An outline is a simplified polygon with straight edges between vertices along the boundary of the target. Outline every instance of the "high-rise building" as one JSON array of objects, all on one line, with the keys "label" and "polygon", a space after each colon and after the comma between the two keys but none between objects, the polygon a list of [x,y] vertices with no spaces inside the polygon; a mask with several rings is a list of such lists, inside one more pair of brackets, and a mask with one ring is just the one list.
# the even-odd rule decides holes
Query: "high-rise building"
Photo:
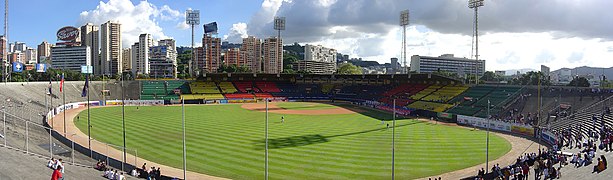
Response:
[{"label": "high-rise building", "polygon": [[334,49],[324,47],[320,45],[314,46],[308,44],[304,46],[305,55],[305,59],[298,61],[294,63],[293,69],[297,71],[303,71],[312,73],[317,74],[333,74],[337,68],[336,64],[337,56],[337,51]]},{"label": "high-rise building", "polygon": [[123,72],[131,71],[132,67],[132,49],[130,48],[124,48],[122,51],[122,63],[123,61],[122,69],[125,71]]},{"label": "high-rise building", "polygon": [[205,56],[205,52],[204,47],[198,47],[194,48],[194,57],[195,55],[194,62],[195,64],[197,69],[199,70],[203,70],[207,69],[207,66]]},{"label": "high-rise building", "polygon": [[173,61],[172,57],[174,52],[171,48],[173,47],[164,45],[165,46],[153,46],[149,48],[149,60],[150,72],[148,76],[158,78],[162,77],[165,78],[172,78],[176,77],[176,61]]},{"label": "high-rise building", "polygon": [[[137,60],[139,57],[139,42],[136,42],[136,43],[132,45],[130,49],[131,52],[130,57],[131,55],[130,61],[131,59],[130,65],[130,69],[135,76],[137,75],[136,72],[137,72],[136,68],[138,68],[137,64]],[[141,73],[142,75],[142,72]]]},{"label": "high-rise building", "polygon": [[232,65],[236,65],[238,67],[242,66],[246,66],[244,62],[244,58],[245,59],[242,55],[242,53],[239,48],[231,48],[226,51],[224,55],[224,64],[228,66]]},{"label": "high-rise building", "polygon": [[25,52],[20,51],[16,51],[12,53],[11,52],[8,56],[8,59],[10,63],[15,62],[19,62],[24,64],[28,63],[26,61],[26,56]]},{"label": "high-rise building", "polygon": [[241,49],[243,57],[245,64],[253,73],[257,73],[261,72],[261,45],[260,40],[252,36],[250,36],[246,38],[243,38],[243,43],[241,47]]},{"label": "high-rise building", "polygon": [[39,63],[45,63],[50,64],[51,62],[49,61],[50,59],[51,50],[52,44],[49,43],[45,41],[44,41],[39,45],[37,47],[37,57],[39,61]]},{"label": "high-rise building", "polygon": [[0,58],[2,58],[2,61],[0,61],[2,63],[6,63],[8,59],[7,49],[8,50],[9,50],[7,46],[7,42],[5,36],[1,35],[0,38],[0,49],[1,47],[0,54],[1,52]]},{"label": "high-rise building", "polygon": [[10,47],[9,53],[10,52],[14,52],[18,51],[21,52],[25,52],[26,49],[27,51],[27,47],[25,43],[23,42],[13,42],[15,43],[11,43],[9,47]]},{"label": "high-rise building", "polygon": [[38,63],[37,53],[37,49],[29,48],[28,48],[25,53],[25,60],[27,64],[34,64]]},{"label": "high-rise building", "polygon": [[121,44],[122,46],[121,37],[121,24],[114,22],[109,21],[101,25],[101,59],[103,66],[102,74],[110,75],[114,75],[122,72],[122,64],[121,59],[122,57],[121,52],[122,54]]},{"label": "high-rise building", "polygon": [[207,67],[206,72],[217,72],[217,70],[221,64],[221,39],[216,37],[213,37],[209,34],[205,34],[202,41],[203,45],[205,49],[205,56]]},{"label": "high-rise building", "polygon": [[103,74],[103,62],[100,57],[99,51],[100,47],[99,36],[100,32],[99,31],[99,27],[93,24],[89,23],[85,25],[80,27],[80,35],[81,45],[84,46],[89,46],[90,48],[90,55],[92,62],[91,62],[93,70],[94,75],[99,75]]},{"label": "high-rise building", "polygon": [[264,40],[263,47],[263,54],[264,56],[262,62],[263,60],[263,71],[264,73],[273,74],[277,74],[282,72],[283,70],[283,64],[282,60],[283,60],[282,40],[281,40],[276,37],[272,37]]},{"label": "high-rise building", "polygon": [[454,73],[461,75],[472,75],[476,74],[481,75],[485,72],[485,60],[478,60],[463,58],[456,57],[452,54],[444,54],[438,57],[434,57],[414,55],[411,57],[410,66],[410,70],[419,73],[428,73],[440,71],[444,71]]},{"label": "high-rise building", "polygon": [[70,70],[80,72],[82,66],[87,65],[91,65],[91,54],[89,46],[57,46],[51,48],[51,66],[55,69],[59,69]]},{"label": "high-rise building", "polygon": [[136,55],[132,57],[132,70],[133,74],[137,75],[138,74],[149,74],[150,72],[149,61],[149,48],[153,46],[153,40],[151,35],[149,34],[140,34],[139,36],[139,40],[137,44],[135,44],[136,47],[133,46],[132,52]]},{"label": "high-rise building", "polygon": [[176,59],[178,55],[176,48],[176,43],[174,39],[163,39],[158,41],[158,46],[167,46],[167,53],[171,54],[170,55],[171,60],[174,62],[176,62]]}]

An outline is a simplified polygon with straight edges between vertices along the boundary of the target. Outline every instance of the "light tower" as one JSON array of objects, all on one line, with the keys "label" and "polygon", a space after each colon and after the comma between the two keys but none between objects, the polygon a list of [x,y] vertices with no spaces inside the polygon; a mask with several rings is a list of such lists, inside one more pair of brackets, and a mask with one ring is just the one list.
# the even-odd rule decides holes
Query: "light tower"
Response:
[{"label": "light tower", "polygon": [[[274,29],[277,30],[278,34],[277,35],[277,40],[276,42],[277,44],[275,48],[277,50],[274,52],[279,53],[277,48],[281,45],[281,52],[279,56],[277,56],[277,60],[278,59],[276,63],[281,63],[282,65],[283,58],[283,51],[282,44],[279,44],[281,41],[281,31],[284,30],[285,30],[285,17],[275,17],[274,22]],[[278,71],[277,74],[280,74],[282,70],[280,68],[284,67],[281,65],[277,70]]]},{"label": "light tower", "polygon": [[200,15],[199,10],[187,10],[186,13],[186,24],[190,25],[191,27],[191,42],[192,56],[188,62],[189,72],[190,75],[194,75],[194,71],[193,64],[195,56],[194,51],[194,28],[195,26],[200,24]]},{"label": "light tower", "polygon": [[408,74],[408,70],[406,62],[406,26],[408,26],[409,22],[409,10],[402,10],[400,14],[400,27],[401,25],[403,29],[402,36],[402,46],[401,50],[402,52],[401,57],[403,65],[402,72],[400,73],[407,74]]},{"label": "light tower", "polygon": [[469,0],[468,3],[468,7],[472,9],[474,9],[474,29],[473,33],[475,46],[475,54],[474,56],[476,64],[475,65],[475,84],[478,84],[478,73],[479,65],[478,42],[478,11],[479,7],[485,6],[484,5],[484,0]]}]

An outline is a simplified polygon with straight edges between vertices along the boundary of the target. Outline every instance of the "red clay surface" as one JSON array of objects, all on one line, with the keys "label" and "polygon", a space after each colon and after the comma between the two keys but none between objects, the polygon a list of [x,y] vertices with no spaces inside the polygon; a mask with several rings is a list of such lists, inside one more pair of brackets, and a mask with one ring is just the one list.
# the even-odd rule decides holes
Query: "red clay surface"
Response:
[{"label": "red clay surface", "polygon": [[[333,108],[329,109],[307,110],[290,110],[279,107],[274,103],[269,103],[268,106],[269,113],[288,114],[312,115],[340,114],[354,114],[359,112],[362,110],[356,109],[349,109],[341,107]],[[261,112],[265,112],[266,110],[266,105],[262,103],[253,103],[251,104],[245,104],[241,106],[242,108]]]}]

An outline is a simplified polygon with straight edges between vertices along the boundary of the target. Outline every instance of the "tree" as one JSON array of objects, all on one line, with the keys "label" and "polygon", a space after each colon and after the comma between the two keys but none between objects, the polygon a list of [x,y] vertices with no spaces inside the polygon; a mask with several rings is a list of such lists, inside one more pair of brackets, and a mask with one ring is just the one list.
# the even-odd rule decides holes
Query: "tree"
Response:
[{"label": "tree", "polygon": [[337,71],[338,74],[362,74],[362,69],[359,67],[349,63],[345,63],[341,65],[340,66]]},{"label": "tree", "polygon": [[590,85],[589,81],[584,77],[577,77],[579,78],[575,78],[567,85],[570,86],[585,87],[589,87]]},{"label": "tree", "polygon": [[480,79],[482,81],[499,81],[501,77],[498,76],[498,75],[491,71],[486,71]]},{"label": "tree", "polygon": [[545,77],[541,72],[537,72],[531,71],[524,74],[523,74],[519,77],[512,80],[511,83],[511,84],[516,85],[538,85],[539,83],[539,78],[540,80],[540,84],[543,86],[547,86],[551,85],[551,82],[548,77]]},{"label": "tree", "polygon": [[287,53],[284,53],[283,60],[283,68],[286,69],[292,69],[293,65],[293,63],[297,62],[299,59],[296,55]]}]

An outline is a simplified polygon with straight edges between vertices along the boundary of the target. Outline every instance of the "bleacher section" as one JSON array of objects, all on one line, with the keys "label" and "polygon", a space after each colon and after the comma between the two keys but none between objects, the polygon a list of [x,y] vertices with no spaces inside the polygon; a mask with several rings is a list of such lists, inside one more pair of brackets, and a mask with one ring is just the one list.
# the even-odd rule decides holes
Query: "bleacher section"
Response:
[{"label": "bleacher section", "polygon": [[421,99],[425,101],[439,102],[443,103],[447,102],[453,98],[457,96],[469,88],[465,86],[453,86],[449,85],[451,86],[445,86],[441,88],[427,96]]},{"label": "bleacher section", "polygon": [[275,83],[271,82],[266,82],[260,81],[255,83],[257,87],[258,88],[262,91],[260,92],[271,93],[276,93],[281,92],[279,88],[277,87]]},{"label": "bleacher section", "polygon": [[219,84],[219,88],[221,92],[225,94],[230,93],[234,93],[238,92],[238,91],[231,82],[220,82]]},{"label": "bleacher section", "polygon": [[385,91],[389,89],[385,86],[379,85],[347,85],[337,89],[339,90],[335,95],[336,98],[347,99],[355,99],[368,100],[375,101],[379,99]]},{"label": "bleacher section", "polygon": [[443,86],[436,85],[432,85],[420,91],[415,94],[410,96],[410,98],[415,100],[419,100],[429,95],[433,92],[438,90],[438,89],[442,87]]},{"label": "bleacher section", "polygon": [[179,88],[182,94],[188,94],[189,90],[186,85],[184,81],[141,81],[141,91],[140,100],[175,100],[179,99],[179,95],[175,94],[174,90]]},{"label": "bleacher section", "polygon": [[233,82],[233,83],[238,91],[242,93],[255,92],[257,93],[261,91],[260,90],[254,86],[252,82],[244,82],[240,81],[242,82]]},{"label": "bleacher section", "polygon": [[215,82],[193,82],[189,84],[192,94],[188,94],[182,95],[183,98],[187,100],[198,100],[202,99],[207,100],[215,100],[224,99],[224,97],[221,93]]},{"label": "bleacher section", "polygon": [[435,112],[442,112],[453,106],[449,104],[446,104],[440,103],[421,101],[415,101],[407,106],[407,107],[417,109],[427,110]]}]

